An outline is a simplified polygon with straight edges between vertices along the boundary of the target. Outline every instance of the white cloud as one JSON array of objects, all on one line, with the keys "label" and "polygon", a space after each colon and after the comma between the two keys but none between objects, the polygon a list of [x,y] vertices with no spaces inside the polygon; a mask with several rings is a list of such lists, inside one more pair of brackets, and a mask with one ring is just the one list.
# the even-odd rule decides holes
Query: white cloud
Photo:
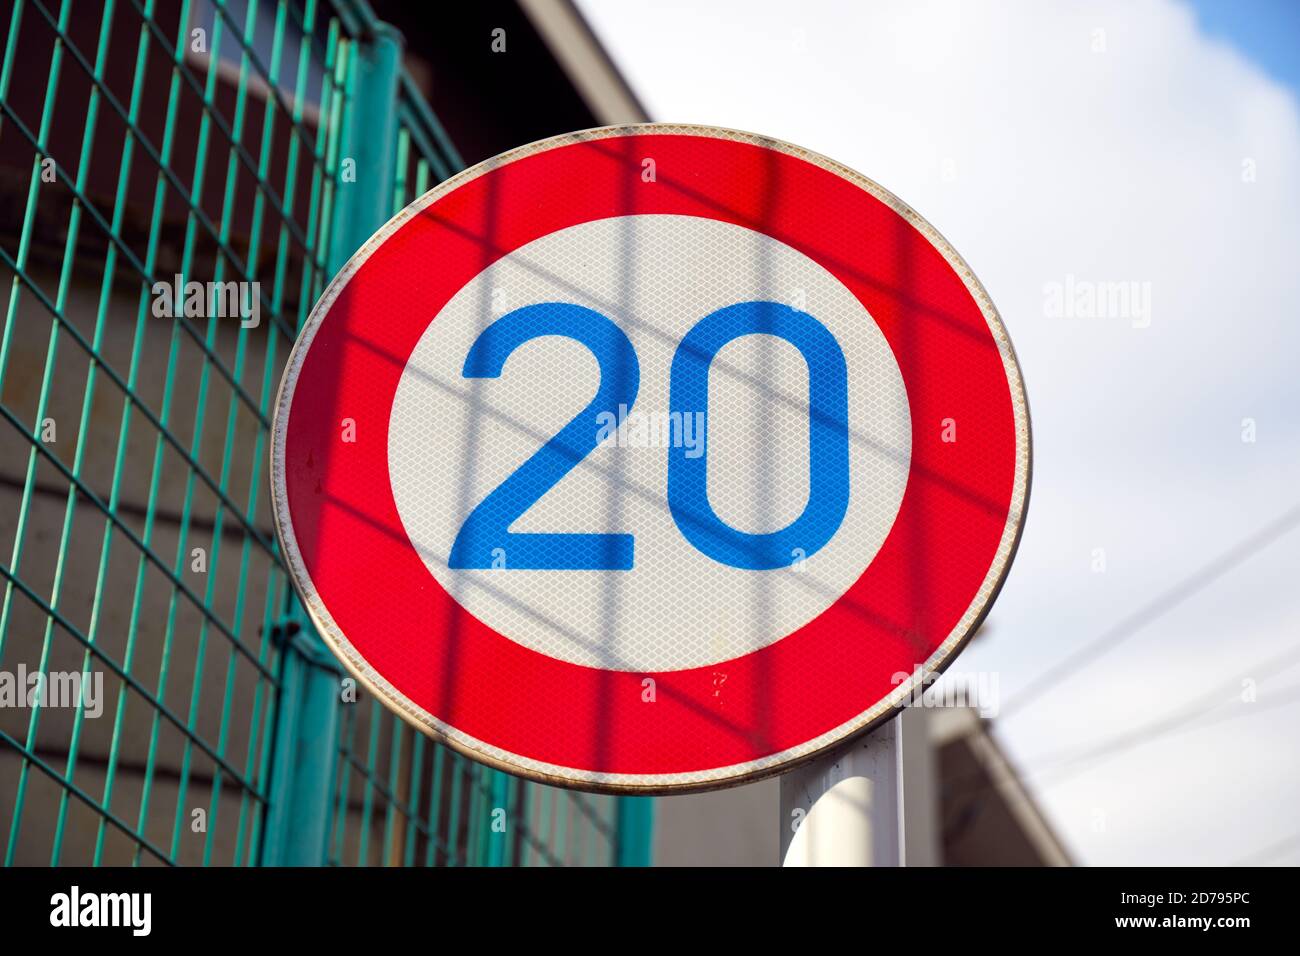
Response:
[{"label": "white cloud", "polygon": [[[1035,428],[1035,483],[1026,535],[1012,576],[993,614],[995,627],[960,666],[1002,669],[1006,694],[1300,501],[1300,309],[1300,115],[1295,98],[1232,49],[1199,33],[1192,13],[1173,2],[1021,3],[684,2],[587,2],[583,9],[657,119],[731,126],[787,139],[846,162],[900,195],[950,239],[988,287],[1012,334],[1025,371]],[[1042,792],[1045,805],[1086,863],[1231,862],[1291,832],[1300,788],[1293,736],[1297,710],[1283,708],[1143,747]],[[1054,752],[1178,708],[1224,677],[1297,640],[1300,533],[1295,531],[1138,634],[998,731],[1017,757]],[[1067,278],[1150,283],[1151,327],[1118,318],[1048,318],[1043,285]],[[1106,547],[1109,570],[1095,576],[1088,567],[1093,547]],[[1092,830],[1092,808],[1116,807],[1104,832]],[[1257,443],[1240,441],[1243,418],[1256,420]],[[1276,859],[1300,863],[1300,848]]]}]

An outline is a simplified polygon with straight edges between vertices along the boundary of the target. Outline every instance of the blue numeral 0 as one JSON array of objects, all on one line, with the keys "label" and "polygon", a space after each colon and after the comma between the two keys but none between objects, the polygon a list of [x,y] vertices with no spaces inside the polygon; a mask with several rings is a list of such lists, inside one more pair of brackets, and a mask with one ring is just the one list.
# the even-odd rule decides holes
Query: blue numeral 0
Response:
[{"label": "blue numeral 0", "polygon": [[[814,317],[780,303],[756,301],[725,306],[702,319],[685,335],[673,358],[670,380],[670,406],[673,414],[705,413],[704,454],[690,458],[684,446],[669,449],[668,476],[668,503],[679,530],[698,550],[724,564],[750,570],[771,570],[790,566],[798,556],[811,556],[828,542],[844,520],[849,500],[849,469],[847,367],[844,355],[831,332]],[[772,533],[752,534],[736,530],[719,519],[707,497],[707,464],[711,442],[707,416],[709,368],[718,352],[734,339],[750,334],[767,334],[786,339],[800,351],[808,367],[810,415],[809,430],[809,493],[804,512],[788,526]]]},{"label": "blue numeral 0", "polygon": [[592,402],[491,493],[471,513],[458,533],[447,561],[452,569],[486,569],[494,567],[494,549],[504,549],[507,569],[630,570],[633,565],[633,534],[513,533],[507,529],[597,445],[597,414],[606,410],[616,414],[620,404],[632,408],[639,388],[639,364],[630,340],[610,319],[588,308],[568,303],[540,303],[519,308],[498,319],[478,336],[466,358],[462,374],[468,378],[498,378],[507,359],[521,344],[542,336],[564,336],[586,345],[599,363],[600,384]]}]

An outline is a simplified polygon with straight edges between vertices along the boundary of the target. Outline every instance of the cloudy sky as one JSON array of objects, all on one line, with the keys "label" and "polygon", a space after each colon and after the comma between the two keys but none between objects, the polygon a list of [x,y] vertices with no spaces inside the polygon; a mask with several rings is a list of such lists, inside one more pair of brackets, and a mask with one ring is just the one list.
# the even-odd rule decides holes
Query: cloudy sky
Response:
[{"label": "cloudy sky", "polygon": [[[1300,97],[1300,16],[1283,3],[1067,2],[753,2],[749,0],[583,0],[583,9],[655,119],[720,125],[770,134],[837,158],[897,193],[946,235],[989,289],[1012,335],[1025,373],[1034,424],[1034,485],[1023,544],[987,631],[956,666],[999,672],[1003,712],[994,727],[1075,855],[1090,864],[1300,863],[1300,520]],[[1062,314],[1052,295],[1088,282],[1134,282],[1134,307],[1109,314]]]}]

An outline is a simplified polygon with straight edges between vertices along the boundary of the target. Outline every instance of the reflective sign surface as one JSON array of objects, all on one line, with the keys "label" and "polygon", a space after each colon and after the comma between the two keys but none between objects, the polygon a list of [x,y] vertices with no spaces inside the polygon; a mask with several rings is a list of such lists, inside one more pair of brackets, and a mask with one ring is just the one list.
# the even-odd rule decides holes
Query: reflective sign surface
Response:
[{"label": "reflective sign surface", "polygon": [[943,669],[990,604],[1015,551],[1030,473],[1027,406],[1009,340],[986,293],[942,237],[891,194],[850,170],[788,144],[719,129],[649,125],[582,132],[531,145],[482,164],[437,187],[384,227],[350,262],[319,302],[289,361],[276,415],[273,466],[278,529],[293,573],[322,635],[352,672],[407,720],[469,755],[517,773],[596,790],[690,789],[739,782],[807,757],[888,716],[919,677]]}]

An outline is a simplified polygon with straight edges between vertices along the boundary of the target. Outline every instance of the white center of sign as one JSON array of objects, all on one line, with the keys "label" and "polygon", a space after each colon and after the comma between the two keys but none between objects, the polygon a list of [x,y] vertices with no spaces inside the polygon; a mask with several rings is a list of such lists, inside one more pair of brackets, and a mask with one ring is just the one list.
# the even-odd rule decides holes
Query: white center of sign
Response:
[{"label": "white center of sign", "polygon": [[[877,324],[844,285],[813,260],[762,233],[710,219],[648,214],[594,221],[549,234],[501,258],[461,289],[434,318],[411,355],[396,393],[389,428],[389,470],[394,498],[405,529],[435,579],[468,611],[500,634],[539,653],[578,665],[645,673],[705,666],[760,650],[819,616],[856,581],[880,549],[897,515],[908,477],[912,431],[906,391],[894,356]],[[704,453],[701,421],[670,417],[670,367],[683,336],[704,317],[728,305],[752,301],[782,303],[814,317],[835,337],[847,363],[850,488],[845,517],[826,545],[780,569],[755,571],[723,564],[691,545],[673,519],[666,497],[669,446],[675,444],[690,456]],[[610,318],[632,342],[639,365],[640,385],[633,407],[589,421],[601,443],[509,526],[512,533],[634,534],[634,562],[630,570],[531,570],[511,567],[508,547],[492,568],[461,570],[448,567],[452,546],[471,511],[590,403],[601,380],[596,358],[581,343],[555,334],[536,338],[515,349],[497,378],[465,378],[466,353],[489,325],[517,308],[544,302],[574,303]],[[809,494],[809,367],[797,347],[772,335],[751,333],[722,346],[708,369],[707,494],[717,518],[739,531],[757,534],[783,529],[803,513]]]}]

